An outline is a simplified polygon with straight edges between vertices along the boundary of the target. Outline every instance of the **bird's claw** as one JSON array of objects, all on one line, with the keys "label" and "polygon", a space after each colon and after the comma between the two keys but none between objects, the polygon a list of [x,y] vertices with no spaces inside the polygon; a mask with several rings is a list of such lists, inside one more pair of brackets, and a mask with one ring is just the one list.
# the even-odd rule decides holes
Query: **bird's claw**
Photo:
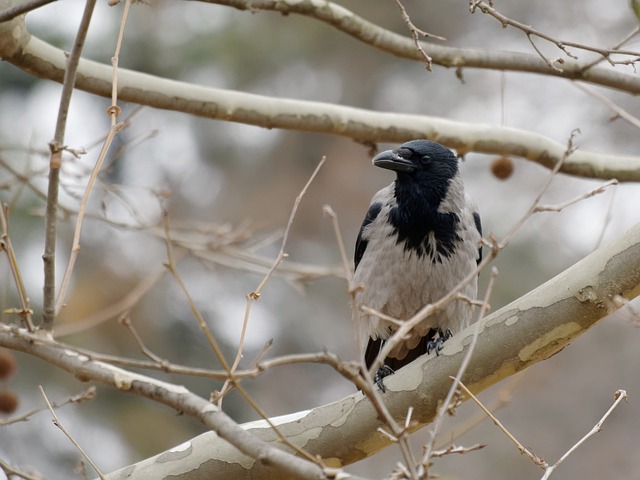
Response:
[{"label": "bird's claw", "polygon": [[428,356],[432,350],[435,351],[436,355],[439,356],[439,352],[442,350],[444,342],[453,336],[453,335],[450,329],[445,330],[437,329],[438,338],[434,339],[428,341],[426,346],[427,354]]},{"label": "bird's claw", "polygon": [[387,391],[384,385],[383,380],[385,377],[395,373],[393,369],[387,365],[382,365],[377,371],[374,376],[374,382],[377,387],[384,393]]}]

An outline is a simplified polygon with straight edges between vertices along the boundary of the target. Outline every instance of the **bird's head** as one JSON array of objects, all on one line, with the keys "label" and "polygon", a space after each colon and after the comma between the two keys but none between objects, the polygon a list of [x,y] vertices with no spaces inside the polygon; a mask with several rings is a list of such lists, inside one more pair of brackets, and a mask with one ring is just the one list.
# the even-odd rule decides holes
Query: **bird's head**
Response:
[{"label": "bird's head", "polygon": [[373,165],[379,167],[395,171],[399,180],[408,179],[428,181],[433,180],[450,180],[458,173],[458,160],[451,150],[433,141],[425,140],[414,140],[405,143],[394,150],[383,151],[374,157],[372,161]]}]

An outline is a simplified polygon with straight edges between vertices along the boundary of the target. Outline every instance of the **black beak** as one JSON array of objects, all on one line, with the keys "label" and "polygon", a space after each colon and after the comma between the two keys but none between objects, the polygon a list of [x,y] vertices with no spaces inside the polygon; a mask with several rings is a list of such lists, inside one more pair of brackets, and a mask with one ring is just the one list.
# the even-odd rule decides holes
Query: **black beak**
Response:
[{"label": "black beak", "polygon": [[416,169],[415,165],[410,161],[398,155],[393,150],[389,150],[381,152],[372,159],[373,165],[378,167],[400,172],[411,172]]}]

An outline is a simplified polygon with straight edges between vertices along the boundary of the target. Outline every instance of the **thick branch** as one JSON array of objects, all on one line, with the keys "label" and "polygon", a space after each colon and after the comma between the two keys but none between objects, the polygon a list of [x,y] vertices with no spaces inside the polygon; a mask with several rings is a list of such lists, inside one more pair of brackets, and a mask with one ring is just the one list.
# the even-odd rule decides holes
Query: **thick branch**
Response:
[{"label": "thick branch", "polygon": [[[243,464],[259,469],[272,478],[289,478],[322,479],[326,478],[320,467],[312,463],[294,456],[261,440],[238,425],[224,413],[208,401],[194,394],[182,386],[161,381],[139,374],[124,370],[66,349],[52,339],[50,335],[41,330],[36,334],[31,334],[24,330],[0,324],[0,345],[35,355],[49,363],[67,371],[83,381],[95,381],[126,392],[142,396],[166,405],[181,413],[197,418],[204,424],[213,430],[215,438],[223,439],[225,449],[237,456],[241,451],[245,455]],[[212,460],[217,456],[210,452]],[[206,465],[200,466],[206,470]]]},{"label": "thick branch", "polygon": [[[623,235],[536,289],[482,320],[481,338],[476,345],[470,368],[461,380],[476,394],[505,378],[557,353],[621,303],[611,301],[617,294],[629,300],[640,295],[640,223]],[[372,455],[390,444],[389,438],[375,430],[381,425],[374,410],[362,394],[357,393],[333,403],[276,419],[280,430],[309,452],[318,455],[336,467],[352,463]],[[414,407],[415,430],[429,423],[435,415],[438,401],[444,398],[450,386],[449,376],[455,374],[476,328],[472,325],[446,343],[439,357],[422,357],[384,380],[388,391],[383,398],[392,414],[400,421],[410,406]],[[216,478],[223,479],[241,478],[243,457],[239,456],[226,457],[226,462],[211,461],[211,452],[221,448],[232,454],[215,435],[206,432],[181,446],[107,476],[109,480],[156,478],[171,474],[177,479],[204,480],[211,471],[199,466],[215,467]],[[243,427],[266,441],[277,442],[277,437],[261,422],[254,422]],[[175,451],[180,451],[184,454],[172,461]]]},{"label": "thick branch", "polygon": [[[428,116],[377,112],[325,103],[276,98],[227,90],[198,86],[122,69],[119,73],[119,98],[125,101],[217,119],[266,127],[329,133],[367,142],[398,142],[421,137],[438,141],[462,153],[473,152],[501,155],[519,156],[551,168],[564,154],[565,146],[546,137],[522,130],[456,122]],[[23,16],[0,25],[0,57],[37,76],[61,82],[64,74],[65,60],[64,52],[30,35],[26,30]],[[599,154],[578,150],[564,164],[561,171],[573,175],[605,179],[616,178],[621,181],[640,181],[640,157]],[[82,59],[78,70],[77,87],[88,92],[107,97],[111,94],[111,70],[109,66]]]},{"label": "thick branch", "polygon": [[[557,353],[618,305],[616,295],[631,300],[640,294],[640,223],[623,235],[538,288],[484,319],[480,340],[476,345],[471,367],[462,380],[476,393],[509,376]],[[253,478],[294,478],[293,465],[286,476],[280,471],[263,467],[271,462],[275,465],[289,457],[284,451],[281,459],[264,445],[279,445],[277,436],[263,421],[247,424],[240,428],[210,404],[182,388],[135,374],[74,354],[48,339],[0,326],[0,345],[33,354],[86,380],[93,380],[164,403],[199,418],[219,434],[207,433],[171,450],[107,476],[110,480],[158,478],[206,479],[214,475],[219,479],[246,478],[249,469]],[[334,403],[273,420],[291,442],[320,457],[330,466],[340,467],[371,455],[390,444],[389,438],[376,431],[380,424],[374,409],[361,393],[356,393]],[[383,397],[391,413],[400,421],[410,406],[414,406],[415,429],[428,424],[435,414],[438,401],[444,397],[450,385],[449,376],[455,374],[463,358],[474,329],[473,325],[447,341],[439,357],[423,357],[384,380],[388,391]],[[318,467],[304,462],[311,478],[320,473]],[[251,458],[262,458],[262,464]]]}]

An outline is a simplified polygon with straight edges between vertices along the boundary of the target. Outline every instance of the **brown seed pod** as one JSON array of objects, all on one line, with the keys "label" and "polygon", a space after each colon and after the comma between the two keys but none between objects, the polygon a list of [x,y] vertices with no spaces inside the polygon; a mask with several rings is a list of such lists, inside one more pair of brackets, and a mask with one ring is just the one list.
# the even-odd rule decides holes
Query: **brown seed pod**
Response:
[{"label": "brown seed pod", "polygon": [[8,390],[0,390],[0,413],[9,414],[13,413],[17,408],[19,403],[17,395],[13,392]]},{"label": "brown seed pod", "polygon": [[8,350],[4,349],[0,349],[0,381],[9,377],[15,372],[16,368],[16,360],[13,354]]},{"label": "brown seed pod", "polygon": [[512,174],[514,169],[514,165],[513,161],[510,157],[504,156],[500,156],[493,161],[491,165],[491,170],[495,177],[501,180],[505,180],[509,178]]}]

